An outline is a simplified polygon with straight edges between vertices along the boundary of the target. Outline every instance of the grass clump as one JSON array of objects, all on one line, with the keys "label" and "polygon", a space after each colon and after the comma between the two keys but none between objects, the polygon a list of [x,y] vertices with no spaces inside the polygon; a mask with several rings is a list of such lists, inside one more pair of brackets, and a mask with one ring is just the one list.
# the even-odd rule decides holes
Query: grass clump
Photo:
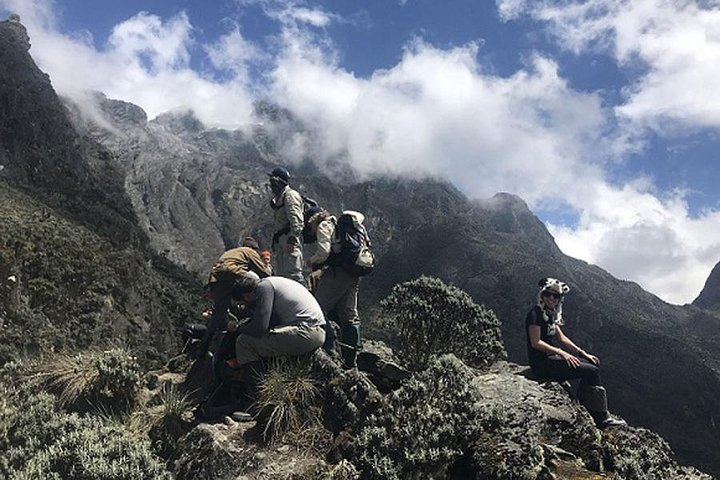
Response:
[{"label": "grass clump", "polygon": [[136,403],[141,379],[141,369],[136,359],[123,349],[116,348],[109,350],[91,350],[73,355],[61,354],[50,357],[40,365],[38,375],[52,391],[56,392],[61,406],[80,411],[86,411],[93,409],[111,413],[121,413],[130,411]]},{"label": "grass clump", "polygon": [[262,428],[263,439],[270,444],[285,442],[312,448],[328,440],[329,433],[322,426],[321,394],[317,384],[311,374],[310,360],[304,358],[277,358],[270,361],[266,372],[260,384],[256,403],[259,424]]},{"label": "grass clump", "polygon": [[184,392],[177,385],[170,383],[165,383],[160,391],[158,400],[160,405],[157,414],[151,416],[151,425],[148,434],[152,442],[154,451],[163,458],[169,459],[176,450],[179,438],[190,430],[192,423],[186,416],[194,405],[192,398],[192,392]]},{"label": "grass clump", "polygon": [[382,311],[381,316],[383,325],[396,339],[394,351],[412,370],[420,370],[427,366],[432,356],[451,352],[468,365],[475,367],[485,367],[498,360],[505,359],[507,355],[501,339],[500,321],[492,311],[474,303],[469,295],[456,287],[447,285],[438,279],[426,276],[422,276],[416,279],[396,285],[388,297],[381,302]]}]

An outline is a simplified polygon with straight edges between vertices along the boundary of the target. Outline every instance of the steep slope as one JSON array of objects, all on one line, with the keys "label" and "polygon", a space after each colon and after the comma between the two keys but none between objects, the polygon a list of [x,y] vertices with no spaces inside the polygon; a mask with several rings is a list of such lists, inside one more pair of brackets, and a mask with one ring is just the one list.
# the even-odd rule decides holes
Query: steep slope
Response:
[{"label": "steep slope", "polygon": [[48,76],[38,69],[28,52],[30,45],[25,28],[18,21],[0,21],[0,160],[0,178],[37,196],[42,196],[44,202],[61,209],[79,221],[101,232],[116,243],[139,243],[143,235],[134,219],[134,211],[124,191],[122,173],[108,152],[94,141],[79,136],[70,123],[66,109],[55,94]]},{"label": "steep slope", "polygon": [[63,214],[2,182],[0,182],[0,327],[0,364],[17,357],[19,353],[33,357],[51,351],[73,351],[95,345],[105,346],[122,345],[131,347],[144,362],[155,365],[178,353],[179,347],[175,328],[191,320],[201,307],[195,300],[202,298],[198,286],[161,257],[150,260],[138,250],[115,247],[108,239],[66,218]]},{"label": "steep slope", "polygon": [[720,311],[720,263],[718,263],[711,272],[701,292],[692,304],[698,307],[718,311]]},{"label": "steep slope", "polygon": [[109,151],[93,140],[79,136],[69,121],[68,112],[54,93],[48,77],[38,70],[28,53],[29,43],[24,27],[16,21],[0,21],[0,258],[0,363],[16,357],[19,352],[34,356],[45,351],[84,347],[95,344],[126,343],[143,353],[143,359],[153,363],[174,354],[178,347],[173,328],[191,318],[200,307],[195,300],[202,298],[197,280],[150,250],[147,245],[147,236],[139,226],[131,203],[124,190],[124,176]]}]

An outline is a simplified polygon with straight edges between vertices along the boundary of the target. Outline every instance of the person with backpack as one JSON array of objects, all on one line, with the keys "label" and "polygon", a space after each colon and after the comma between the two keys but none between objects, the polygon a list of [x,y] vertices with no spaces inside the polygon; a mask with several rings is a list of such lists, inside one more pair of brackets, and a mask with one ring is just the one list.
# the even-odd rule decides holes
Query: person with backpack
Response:
[{"label": "person with backpack", "polygon": [[[334,309],[340,328],[340,344],[343,363],[346,368],[355,368],[357,354],[361,346],[361,338],[360,323],[357,305],[360,277],[370,272],[375,263],[370,249],[370,241],[364,226],[364,217],[360,212],[346,211],[337,219],[328,212],[323,210],[310,218],[309,223],[317,235],[317,246],[315,254],[308,261],[312,271],[308,278],[308,284],[327,317]],[[331,321],[326,322],[326,340],[323,348],[330,352],[335,349],[336,335]]]},{"label": "person with backpack", "polygon": [[599,428],[625,425],[624,421],[612,418],[608,412],[606,391],[601,382],[599,370],[599,358],[580,349],[563,331],[562,305],[565,295],[571,290],[566,284],[554,278],[544,278],[539,281],[540,290],[538,294],[537,303],[527,314],[526,320],[527,347],[530,366],[533,373],[539,377],[562,382],[571,379],[580,379],[577,396],[580,402],[588,411]]},{"label": "person with backpack", "polygon": [[229,309],[231,304],[231,293],[234,282],[240,275],[246,272],[254,272],[260,279],[269,276],[270,272],[266,267],[258,252],[259,246],[258,242],[252,237],[245,237],[241,246],[229,250],[223,253],[213,265],[210,272],[206,289],[209,298],[213,303],[212,309],[204,315],[208,318],[207,331],[195,351],[196,356],[201,357],[205,355],[216,332],[224,328],[227,322]]},{"label": "person with backpack", "polygon": [[303,267],[303,230],[305,226],[304,217],[304,202],[302,196],[289,186],[290,176],[289,171],[282,167],[277,167],[268,173],[270,185],[273,196],[270,202],[271,207],[274,213],[274,226],[275,230],[272,241],[272,248],[276,264],[275,271],[277,275],[292,279],[304,284]]}]

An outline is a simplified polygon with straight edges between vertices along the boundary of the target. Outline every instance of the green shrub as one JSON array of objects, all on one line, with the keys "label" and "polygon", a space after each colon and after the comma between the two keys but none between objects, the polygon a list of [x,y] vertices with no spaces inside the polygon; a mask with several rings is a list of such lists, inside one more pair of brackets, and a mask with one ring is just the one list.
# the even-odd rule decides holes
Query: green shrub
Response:
[{"label": "green shrub", "polygon": [[396,285],[388,297],[381,302],[382,311],[381,315],[384,326],[396,339],[394,349],[398,355],[412,370],[424,369],[432,356],[447,353],[452,353],[469,365],[476,367],[484,367],[507,356],[501,340],[500,322],[492,311],[474,303],[469,295],[456,287],[447,285],[437,278],[422,276],[417,279]]},{"label": "green shrub", "polygon": [[356,437],[356,443],[352,448],[352,463],[362,471],[362,478],[395,480],[437,478],[445,478],[450,467],[471,449],[471,443],[480,433],[483,413],[478,406],[478,396],[472,384],[475,373],[451,354],[433,360],[427,370],[414,374],[389,400],[389,404],[371,416]]},{"label": "green shrub", "polygon": [[107,351],[91,350],[74,355],[60,354],[51,357],[41,364],[38,376],[43,379],[50,388],[57,393],[61,404],[72,409],[84,411],[94,408],[102,411],[119,413],[130,411],[136,402],[141,378],[140,367],[135,358],[124,350],[115,348]]},{"label": "green shrub", "polygon": [[4,414],[3,422],[5,426],[0,432],[0,477],[16,480],[26,480],[42,478],[54,479],[101,480],[168,479],[172,478],[161,461],[151,453],[148,443],[131,437],[121,428],[103,423],[100,418],[63,412],[54,397],[45,392],[28,398],[21,408],[15,408]]}]

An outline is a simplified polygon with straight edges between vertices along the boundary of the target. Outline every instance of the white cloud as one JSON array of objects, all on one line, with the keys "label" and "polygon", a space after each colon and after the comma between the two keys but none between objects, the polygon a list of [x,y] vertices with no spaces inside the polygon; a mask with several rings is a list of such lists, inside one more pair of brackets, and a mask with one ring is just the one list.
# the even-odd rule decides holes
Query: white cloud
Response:
[{"label": "white cloud", "polygon": [[[313,128],[312,135],[295,134],[287,143],[285,152],[289,161],[307,156],[330,169],[339,158],[349,162],[362,178],[386,173],[409,176],[445,176],[471,196],[486,197],[500,191],[516,192],[536,208],[571,208],[580,215],[578,226],[550,225],[561,248],[570,254],[598,264],[617,276],[634,280],[665,299],[676,302],[692,301],[720,254],[720,214],[712,210],[692,219],[681,194],[662,195],[644,178],[619,186],[608,183],[604,167],[633,144],[629,133],[617,129],[613,109],[603,105],[598,94],[575,91],[561,76],[555,60],[535,54],[521,70],[506,78],[487,72],[479,62],[477,43],[443,50],[418,39],[409,43],[397,65],[363,79],[338,66],[341,54],[319,28],[341,18],[294,1],[242,0],[243,5],[259,5],[282,25],[274,57],[247,38],[237,26],[209,45],[195,45],[190,17],[182,13],[165,20],[149,14],[139,14],[117,26],[106,45],[98,49],[86,35],[70,37],[60,34],[49,3],[41,1],[0,0],[0,6],[16,7],[30,31],[35,59],[51,76],[55,88],[65,94],[91,89],[143,106],[151,117],[164,111],[190,106],[207,126],[238,127],[249,121],[254,92],[263,93],[265,85],[253,84],[246,73],[251,65],[264,70],[270,97]],[[499,2],[499,13],[508,20],[533,7],[551,23],[561,18],[568,28],[559,33],[572,48],[605,48],[612,43],[619,45],[617,57],[627,62],[640,53],[627,26],[620,42],[615,40],[620,25],[641,17],[638,9],[630,18],[617,13],[626,3],[611,11],[604,2],[593,0],[571,9],[550,8],[555,2],[543,2],[544,10],[531,6],[539,3],[518,0]],[[618,112],[630,121],[649,123],[654,114],[642,104],[641,89],[635,89]],[[191,55],[203,50],[211,67],[230,77],[226,80],[192,70]],[[650,72],[661,70],[648,62]]]},{"label": "white cloud", "polygon": [[[600,173],[589,164],[577,160],[583,154],[594,157],[594,149],[585,148],[586,142],[596,145],[602,141],[594,132],[603,130],[604,122],[599,100],[595,95],[572,92],[558,75],[556,64],[539,56],[525,69],[506,79],[483,74],[477,60],[477,46],[471,45],[442,51],[418,40],[408,49],[400,62],[391,69],[377,72],[369,79],[358,78],[312,54],[312,48],[288,48],[273,74],[273,98],[316,127],[323,145],[312,156],[317,160],[333,161],[336,156],[347,155],[361,174],[443,175],[473,195],[486,196],[501,190],[521,192],[531,202],[547,196],[547,189],[575,190],[577,176],[568,172],[579,171],[583,175],[596,176]],[[309,152],[295,152],[299,157]]]},{"label": "white cloud", "polygon": [[598,189],[597,185],[587,192],[588,203],[582,214],[579,225],[571,228],[549,224],[549,229],[564,252],[601,266],[619,278],[635,281],[646,289],[673,303],[684,303],[692,301],[702,288],[710,271],[720,256],[720,211],[706,211],[696,217],[691,217],[681,192],[663,199],[645,190],[642,185],[628,185],[621,189],[606,186]]},{"label": "white cloud", "polygon": [[625,102],[616,109],[618,115],[641,128],[651,128],[666,133],[686,128],[720,127],[720,92],[714,85],[720,75],[720,1],[697,2],[684,0],[625,0],[610,2],[605,0],[573,1],[548,0],[543,2],[529,2],[517,0],[498,0],[498,7],[506,21],[526,14],[537,20],[544,22],[563,46],[578,53],[588,48],[608,52],[636,78],[627,88]]},{"label": "white cloud", "polygon": [[[190,66],[190,51],[193,46],[192,27],[186,14],[182,12],[166,21],[156,16],[143,12],[115,26],[106,44],[100,48],[92,43],[88,36],[70,36],[59,33],[57,29],[60,22],[53,14],[52,3],[45,0],[0,0],[0,7],[19,13],[31,39],[31,53],[41,69],[49,73],[54,87],[58,92],[82,101],[89,90],[101,91],[111,98],[119,98],[142,106],[151,118],[166,111],[178,108],[192,108],[204,123],[214,126],[234,128],[251,122],[252,99],[244,69],[238,68],[228,80],[217,81],[193,70]],[[241,37],[232,33],[208,48],[212,61],[222,62],[233,56],[241,59],[243,50],[247,50],[247,57],[254,54]]]}]

